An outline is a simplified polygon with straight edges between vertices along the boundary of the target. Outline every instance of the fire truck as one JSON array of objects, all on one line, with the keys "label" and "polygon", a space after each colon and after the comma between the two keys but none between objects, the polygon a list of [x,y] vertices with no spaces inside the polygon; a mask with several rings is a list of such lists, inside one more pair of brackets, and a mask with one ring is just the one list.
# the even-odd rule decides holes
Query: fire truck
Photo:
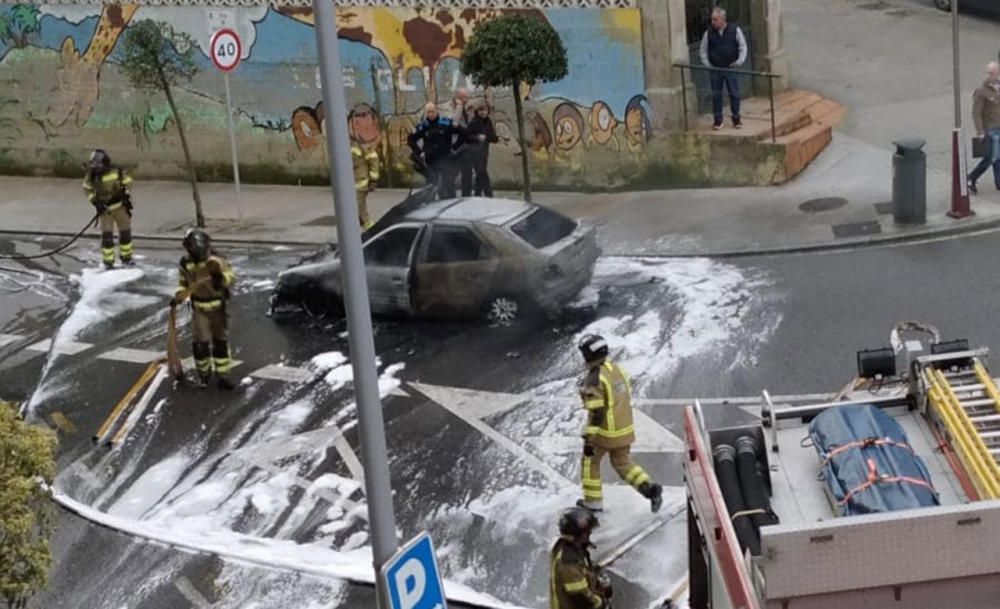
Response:
[{"label": "fire truck", "polygon": [[685,411],[686,453],[684,465],[688,515],[689,607],[702,609],[1000,609],[1000,391],[987,366],[988,349],[971,349],[967,340],[942,341],[937,328],[916,322],[901,322],[892,330],[888,346],[857,352],[857,377],[824,403],[779,402],[762,393],[758,421],[752,425],[707,429],[698,401]]}]

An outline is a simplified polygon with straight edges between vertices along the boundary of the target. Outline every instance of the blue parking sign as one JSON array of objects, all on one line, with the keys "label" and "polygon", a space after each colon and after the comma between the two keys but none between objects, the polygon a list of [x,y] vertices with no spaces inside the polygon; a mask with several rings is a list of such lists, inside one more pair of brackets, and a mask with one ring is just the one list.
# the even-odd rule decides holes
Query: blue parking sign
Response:
[{"label": "blue parking sign", "polygon": [[437,566],[432,542],[428,533],[424,532],[417,536],[393,556],[381,569],[384,587],[389,597],[389,609],[447,609],[447,602]]}]

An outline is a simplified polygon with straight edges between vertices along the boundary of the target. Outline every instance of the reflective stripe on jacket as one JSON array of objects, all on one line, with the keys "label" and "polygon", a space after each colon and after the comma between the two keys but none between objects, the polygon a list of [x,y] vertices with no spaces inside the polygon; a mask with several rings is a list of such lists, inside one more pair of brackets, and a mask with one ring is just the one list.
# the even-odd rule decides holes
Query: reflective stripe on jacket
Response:
[{"label": "reflective stripe on jacket", "polygon": [[550,556],[550,609],[600,609],[604,605],[603,600],[596,592],[596,575],[588,552],[578,547],[568,537],[561,537],[553,546]]},{"label": "reflective stripe on jacket", "polygon": [[373,149],[366,149],[357,144],[352,144],[351,148],[355,186],[356,190],[362,191],[367,190],[372,183],[378,180],[380,176],[379,167],[379,159],[377,151]]},{"label": "reflective stripe on jacket", "polygon": [[[229,298],[229,289],[234,283],[236,278],[235,273],[227,260],[217,254],[211,254],[205,262],[195,262],[186,256],[181,258],[176,295],[194,286],[190,296],[193,307],[207,312],[221,309],[224,303]],[[223,274],[223,290],[218,290],[213,287],[210,279],[213,269],[218,269]],[[200,283],[201,279],[207,279]]]},{"label": "reflective stripe on jacket", "polygon": [[631,406],[631,389],[627,375],[620,367],[609,361],[604,361],[598,366],[592,367],[583,381],[580,391],[584,407],[588,412],[588,421],[583,434],[595,445],[610,448],[615,448],[632,444],[635,438],[634,433],[633,414]]},{"label": "reflective stripe on jacket", "polygon": [[132,183],[132,179],[122,168],[113,168],[98,177],[89,171],[86,175],[83,182],[83,189],[91,203],[103,203],[109,211],[120,207],[124,202],[128,188]]}]

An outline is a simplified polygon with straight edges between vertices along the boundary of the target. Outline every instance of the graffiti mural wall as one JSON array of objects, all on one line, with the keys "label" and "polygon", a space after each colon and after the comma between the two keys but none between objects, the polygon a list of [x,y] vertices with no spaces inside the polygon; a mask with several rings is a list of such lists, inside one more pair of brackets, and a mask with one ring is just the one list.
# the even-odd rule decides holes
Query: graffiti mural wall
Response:
[{"label": "graffiti mural wall", "polygon": [[[224,23],[236,28],[244,42],[243,63],[231,77],[243,173],[260,180],[324,179],[326,160],[322,137],[327,125],[320,97],[312,10],[299,8],[214,9],[195,7],[32,5],[1,5],[0,16],[0,171],[72,171],[92,147],[101,146],[148,176],[172,175],[182,158],[172,120],[164,98],[134,92],[117,70],[122,34],[133,23],[146,18],[164,21],[195,38],[200,74],[176,95],[191,133],[194,154],[204,174],[226,174],[229,156],[223,81],[206,54],[212,28]],[[569,76],[561,82],[523,88],[534,170],[544,183],[599,186],[626,179],[630,170],[641,163],[650,131],[649,107],[645,99],[639,9],[571,9],[528,10],[551,23],[561,35],[569,54]],[[337,19],[352,132],[378,149],[395,166],[394,179],[408,180],[406,137],[428,101],[447,102],[458,87],[466,87],[493,103],[500,141],[491,159],[497,180],[517,178],[513,91],[479,90],[459,70],[461,54],[476,25],[503,12],[493,9],[339,8]]]}]

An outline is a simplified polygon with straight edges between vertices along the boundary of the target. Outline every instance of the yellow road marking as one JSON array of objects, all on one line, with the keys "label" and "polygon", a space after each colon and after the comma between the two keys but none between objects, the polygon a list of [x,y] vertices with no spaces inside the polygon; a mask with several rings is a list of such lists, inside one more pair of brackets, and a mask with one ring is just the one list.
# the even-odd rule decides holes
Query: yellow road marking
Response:
[{"label": "yellow road marking", "polygon": [[61,412],[54,412],[51,416],[52,421],[59,430],[69,434],[74,434],[78,432],[76,425],[71,421]]}]

